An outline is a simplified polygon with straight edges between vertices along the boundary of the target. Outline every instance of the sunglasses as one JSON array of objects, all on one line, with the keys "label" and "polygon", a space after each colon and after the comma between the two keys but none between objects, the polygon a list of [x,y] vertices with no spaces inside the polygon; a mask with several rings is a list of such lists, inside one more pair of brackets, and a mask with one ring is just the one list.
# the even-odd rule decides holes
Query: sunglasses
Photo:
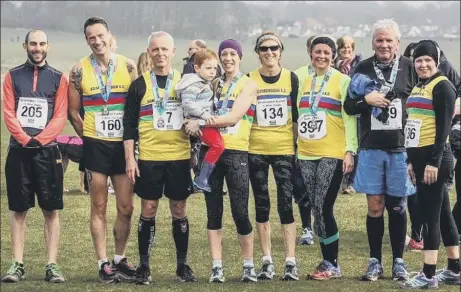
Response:
[{"label": "sunglasses", "polygon": [[275,52],[279,50],[280,48],[279,44],[274,46],[260,46],[259,49],[260,52],[266,52],[270,49],[273,52]]}]

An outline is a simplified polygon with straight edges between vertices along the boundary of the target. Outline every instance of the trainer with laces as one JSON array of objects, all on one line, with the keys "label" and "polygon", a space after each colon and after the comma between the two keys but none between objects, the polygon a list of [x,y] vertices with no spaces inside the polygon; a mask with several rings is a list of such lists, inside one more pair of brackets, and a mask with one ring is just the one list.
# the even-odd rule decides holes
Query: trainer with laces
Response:
[{"label": "trainer with laces", "polygon": [[23,260],[26,228],[26,218],[29,209],[35,207],[35,195],[44,217],[45,233],[45,239],[48,261],[45,270],[45,280],[49,282],[58,283],[64,282],[63,274],[56,263],[59,243],[60,227],[59,210],[63,210],[63,174],[62,157],[55,138],[64,127],[66,122],[68,104],[67,100],[68,80],[66,75],[51,67],[46,60],[49,44],[47,36],[41,29],[27,32],[23,46],[27,54],[27,61],[6,73],[3,85],[3,110],[6,127],[11,135],[5,167],[5,171],[8,207],[11,212],[11,240],[13,255],[13,261],[5,276],[0,280],[4,282],[15,283],[25,279],[25,272]]},{"label": "trainer with laces", "polygon": [[370,254],[369,267],[361,279],[372,281],[380,278],[382,267],[382,244],[385,226],[383,211],[387,210],[389,234],[393,257],[392,278],[396,280],[405,280],[408,276],[407,268],[403,259],[407,226],[406,203],[408,178],[406,164],[407,157],[405,148],[404,129],[406,117],[405,112],[405,105],[412,88],[415,84],[413,67],[409,59],[398,54],[401,35],[397,23],[390,19],[384,19],[375,23],[372,32],[372,45],[374,52],[373,56],[363,61],[358,65],[352,78],[344,108],[347,114],[352,115],[360,114],[360,130],[361,134],[359,158],[354,184],[354,188],[359,192],[366,194],[368,209],[366,225]]}]

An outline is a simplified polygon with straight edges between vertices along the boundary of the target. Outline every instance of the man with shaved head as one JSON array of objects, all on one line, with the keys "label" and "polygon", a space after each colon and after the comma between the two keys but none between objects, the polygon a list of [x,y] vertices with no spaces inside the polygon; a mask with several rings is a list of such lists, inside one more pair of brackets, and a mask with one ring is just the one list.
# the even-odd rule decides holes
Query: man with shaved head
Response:
[{"label": "man with shaved head", "polygon": [[48,260],[45,269],[45,280],[54,283],[64,283],[64,277],[57,263],[57,257],[60,229],[59,210],[63,209],[63,176],[62,157],[58,149],[56,138],[65,125],[67,116],[67,95],[68,81],[65,75],[50,66],[46,61],[47,52],[50,46],[46,34],[40,30],[33,30],[27,33],[23,47],[27,55],[26,62],[10,70],[5,76],[3,87],[3,106],[5,125],[11,135],[5,168],[8,204],[11,213],[11,239],[13,254],[13,261],[5,276],[0,281],[14,283],[25,279],[25,266],[23,262],[27,211],[35,205],[35,195],[44,216],[45,222],[45,238]]}]

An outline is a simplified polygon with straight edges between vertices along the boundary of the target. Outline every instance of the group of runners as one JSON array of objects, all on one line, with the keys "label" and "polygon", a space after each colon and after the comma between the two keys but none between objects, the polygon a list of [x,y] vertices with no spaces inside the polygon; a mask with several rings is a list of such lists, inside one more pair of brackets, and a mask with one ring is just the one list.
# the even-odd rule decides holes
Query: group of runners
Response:
[{"label": "group of runners", "polygon": [[[275,275],[271,246],[269,171],[271,166],[277,187],[277,206],[285,251],[283,280],[300,280],[300,273],[296,261],[296,226],[292,202],[298,205],[303,224],[302,242],[312,243],[311,212],[314,219],[313,230],[319,239],[322,259],[309,278],[316,280],[326,280],[343,277],[338,257],[340,235],[334,214],[334,207],[344,175],[356,170],[353,188],[366,195],[368,206],[366,227],[370,251],[369,265],[362,278],[371,282],[383,277],[382,246],[384,231],[383,212],[387,209],[393,261],[392,278],[401,282],[402,288],[437,288],[439,283],[460,284],[459,235],[450,207],[446,182],[453,168],[453,156],[449,144],[453,117],[460,112],[456,88],[438,69],[441,49],[433,40],[422,40],[415,46],[411,59],[399,54],[401,36],[398,25],[391,19],[377,20],[372,29],[373,56],[364,60],[355,60],[353,39],[343,37],[339,43],[330,35],[317,35],[310,38],[306,45],[310,63],[293,72],[280,66],[285,47],[276,33],[264,32],[256,40],[254,49],[262,66],[246,74],[241,72],[242,46],[237,40],[227,39],[220,43],[217,54],[203,45],[194,48],[194,73],[182,74],[171,66],[176,52],[173,37],[162,31],[152,33],[148,38],[146,51],[136,62],[114,52],[114,40],[105,19],[91,16],[84,24],[83,32],[92,53],[82,58],[72,69],[68,78],[45,61],[49,44],[46,34],[40,30],[32,30],[25,37],[26,62],[12,69],[6,74],[3,89],[5,123],[11,135],[5,170],[9,208],[12,212],[11,231],[13,262],[1,282],[17,282],[26,278],[23,260],[27,210],[35,206],[35,194],[45,219],[45,233],[48,259],[45,274],[45,281],[58,283],[66,281],[57,263],[59,235],[59,210],[63,209],[63,168],[56,138],[68,120],[83,141],[83,153],[91,201],[90,229],[96,254],[100,281],[108,283],[124,281],[146,284],[151,282],[150,258],[156,233],[156,215],[162,195],[168,198],[176,253],[176,274],[181,282],[197,282],[188,261],[189,223],[186,211],[192,185],[203,190],[207,215],[207,232],[212,263],[209,282],[221,283],[225,281],[223,259],[223,184],[226,179],[231,211],[243,259],[241,281],[248,282],[273,279]],[[408,196],[416,196],[422,232],[424,260],[421,272],[411,276],[403,259],[407,226],[406,204]],[[142,199],[138,227],[139,264],[135,267],[128,262],[125,252],[131,228],[133,209],[133,192]],[[110,261],[107,254],[107,225],[108,177],[115,191],[117,214],[113,229],[115,257]],[[256,211],[256,227],[263,256],[258,272],[253,258],[254,233],[248,210],[251,183]],[[436,271],[440,237],[447,249],[448,267]],[[198,163],[200,167],[195,179],[191,179],[191,167]],[[219,62],[223,73],[218,76]]]}]

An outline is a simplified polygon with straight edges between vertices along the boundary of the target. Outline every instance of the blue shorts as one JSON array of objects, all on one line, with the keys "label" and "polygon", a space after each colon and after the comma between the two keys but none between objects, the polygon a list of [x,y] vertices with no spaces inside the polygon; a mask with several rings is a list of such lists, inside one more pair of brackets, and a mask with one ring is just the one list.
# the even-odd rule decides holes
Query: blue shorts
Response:
[{"label": "blue shorts", "polygon": [[409,190],[406,159],[408,155],[404,152],[389,152],[381,150],[369,149],[362,149],[359,153],[359,158],[354,187],[358,192],[365,193],[369,195],[381,195],[385,194],[398,197],[406,197],[411,190]]}]

